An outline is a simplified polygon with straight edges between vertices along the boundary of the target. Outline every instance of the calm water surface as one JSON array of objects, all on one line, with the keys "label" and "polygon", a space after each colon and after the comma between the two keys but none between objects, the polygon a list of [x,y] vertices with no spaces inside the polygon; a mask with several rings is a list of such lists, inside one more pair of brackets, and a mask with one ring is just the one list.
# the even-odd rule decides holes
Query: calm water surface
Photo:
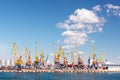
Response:
[{"label": "calm water surface", "polygon": [[120,73],[0,73],[0,80],[120,80]]}]

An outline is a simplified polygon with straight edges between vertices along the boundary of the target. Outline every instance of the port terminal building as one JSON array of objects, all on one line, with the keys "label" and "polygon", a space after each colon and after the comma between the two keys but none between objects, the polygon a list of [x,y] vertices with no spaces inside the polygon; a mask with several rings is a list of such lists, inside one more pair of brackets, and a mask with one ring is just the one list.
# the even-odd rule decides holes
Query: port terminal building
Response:
[{"label": "port terminal building", "polygon": [[5,66],[3,67],[13,66],[14,65],[14,61],[12,59],[6,58],[0,58],[0,67]]}]

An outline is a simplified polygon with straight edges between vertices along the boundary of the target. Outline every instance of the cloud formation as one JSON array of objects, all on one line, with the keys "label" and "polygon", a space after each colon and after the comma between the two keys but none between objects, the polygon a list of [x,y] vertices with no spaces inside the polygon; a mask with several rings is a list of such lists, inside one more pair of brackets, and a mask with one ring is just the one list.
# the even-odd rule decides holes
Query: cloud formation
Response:
[{"label": "cloud formation", "polygon": [[96,12],[100,11],[98,12],[100,12],[101,10],[101,6],[99,5],[97,5],[93,7],[93,11]]},{"label": "cloud formation", "polygon": [[66,20],[63,21],[65,22],[59,22],[57,25],[58,28],[61,28],[65,30],[62,34],[63,37],[65,37],[64,39],[64,43],[63,48],[69,49],[75,47],[74,45],[77,44],[77,46],[80,46],[84,44],[88,41],[90,40],[88,38],[91,33],[102,32],[104,27],[104,24],[106,21],[105,17],[99,15],[100,12],[101,14],[104,10],[102,9],[105,9],[107,14],[108,14],[112,13],[113,15],[120,16],[120,6],[115,6],[111,4],[106,4],[108,5],[98,5],[94,6],[91,10],[85,9],[87,8],[76,9],[73,14],[69,15],[68,19]]},{"label": "cloud formation", "polygon": [[117,15],[115,16],[120,16],[120,6],[116,6],[111,4],[108,4],[104,6],[107,8],[106,11],[108,14]]},{"label": "cloud formation", "polygon": [[67,48],[68,49],[74,47],[74,44],[78,44],[76,45],[79,46],[85,44],[88,40],[88,34],[95,33],[95,32],[99,32],[103,31],[102,25],[103,26],[105,21],[104,17],[99,17],[94,11],[83,8],[81,9],[74,10],[76,11],[74,13],[70,15],[68,19],[61,23],[59,23],[58,22],[57,27],[65,29],[66,30],[62,33],[62,37],[63,36],[65,37],[64,41],[65,45],[64,44],[63,48]]}]

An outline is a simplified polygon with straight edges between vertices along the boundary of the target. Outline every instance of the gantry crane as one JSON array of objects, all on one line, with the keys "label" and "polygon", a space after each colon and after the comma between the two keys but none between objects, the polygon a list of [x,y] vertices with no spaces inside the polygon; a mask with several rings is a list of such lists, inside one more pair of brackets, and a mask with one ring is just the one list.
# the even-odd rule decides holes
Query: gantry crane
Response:
[{"label": "gantry crane", "polygon": [[59,63],[60,65],[60,61],[61,51],[61,46],[58,53],[59,54],[54,53],[55,55],[54,54],[55,58],[55,63]]},{"label": "gantry crane", "polygon": [[39,63],[40,61],[38,51],[38,43],[36,42],[35,41],[36,45],[36,52],[35,59],[35,63]]},{"label": "gantry crane", "polygon": [[97,54],[93,53],[93,65],[95,66],[97,63],[96,59],[96,55]]},{"label": "gantry crane", "polygon": [[98,65],[97,63],[96,52],[96,48],[94,44],[92,47],[92,51],[93,57],[92,65],[96,70]]},{"label": "gantry crane", "polygon": [[22,56],[18,47],[16,43],[14,43],[12,48],[14,57],[12,58],[14,58],[14,62],[17,69],[21,69],[21,65],[23,64],[22,57]]},{"label": "gantry crane", "polygon": [[71,55],[71,64],[73,70],[74,68],[75,62],[74,55],[72,51],[70,51]]},{"label": "gantry crane", "polygon": [[39,68],[39,64],[40,60],[38,52],[38,45],[37,41],[35,42],[36,46],[36,51],[34,64],[34,68],[37,69]]},{"label": "gantry crane", "polygon": [[59,67],[58,66],[60,67],[60,63],[61,55],[63,57],[63,61],[64,67],[67,66],[68,62],[66,57],[64,53],[64,49],[63,51],[62,46],[60,46],[58,53],[57,55],[56,52],[54,56],[55,60],[55,67]]},{"label": "gantry crane", "polygon": [[66,57],[65,56],[63,57],[64,61],[64,65],[67,66],[68,65],[68,61]]},{"label": "gantry crane", "polygon": [[42,49],[41,58],[42,65],[44,66],[45,59],[44,54],[44,49]]},{"label": "gantry crane", "polygon": [[99,64],[103,64],[105,60],[105,53],[106,52],[102,51],[101,55],[98,59]]},{"label": "gantry crane", "polygon": [[73,67],[75,65],[75,61],[74,56],[72,50],[71,53],[71,62]]},{"label": "gantry crane", "polygon": [[60,53],[56,54],[57,53],[54,53],[54,57],[55,61],[54,59],[54,65],[55,69],[59,69],[60,67]]},{"label": "gantry crane", "polygon": [[84,68],[83,61],[81,57],[79,52],[78,51],[78,47],[76,43],[75,44],[76,51],[78,62],[78,68],[83,69]]},{"label": "gantry crane", "polygon": [[57,63],[60,63],[60,51],[57,55],[56,60]]},{"label": "gantry crane", "polygon": [[76,48],[76,53],[78,57],[78,65],[83,65],[83,61],[81,57],[79,51],[78,53],[78,49],[77,44],[75,44]]},{"label": "gantry crane", "polygon": [[63,58],[63,63],[66,67],[68,63],[67,57],[66,57],[63,49],[61,45],[59,51],[59,52]]},{"label": "gantry crane", "polygon": [[24,50],[26,62],[25,63],[26,67],[29,67],[30,68],[32,64],[31,56],[30,55],[30,50],[29,52],[26,46],[24,49]]},{"label": "gantry crane", "polygon": [[55,64],[58,63],[58,57],[57,59],[58,55],[56,53],[55,43],[53,43],[53,48],[54,58],[54,62]]},{"label": "gantry crane", "polygon": [[91,52],[89,52],[88,55],[88,68],[91,69],[92,67],[93,61]]}]

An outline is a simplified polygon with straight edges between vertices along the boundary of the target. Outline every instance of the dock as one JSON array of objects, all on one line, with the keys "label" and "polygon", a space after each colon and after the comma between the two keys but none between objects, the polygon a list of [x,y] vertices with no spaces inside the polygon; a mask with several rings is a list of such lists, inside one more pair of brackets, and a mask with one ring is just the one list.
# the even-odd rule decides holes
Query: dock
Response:
[{"label": "dock", "polygon": [[120,73],[120,70],[0,70],[0,74],[1,72],[5,72],[18,73],[46,73],[44,72],[51,73]]}]

